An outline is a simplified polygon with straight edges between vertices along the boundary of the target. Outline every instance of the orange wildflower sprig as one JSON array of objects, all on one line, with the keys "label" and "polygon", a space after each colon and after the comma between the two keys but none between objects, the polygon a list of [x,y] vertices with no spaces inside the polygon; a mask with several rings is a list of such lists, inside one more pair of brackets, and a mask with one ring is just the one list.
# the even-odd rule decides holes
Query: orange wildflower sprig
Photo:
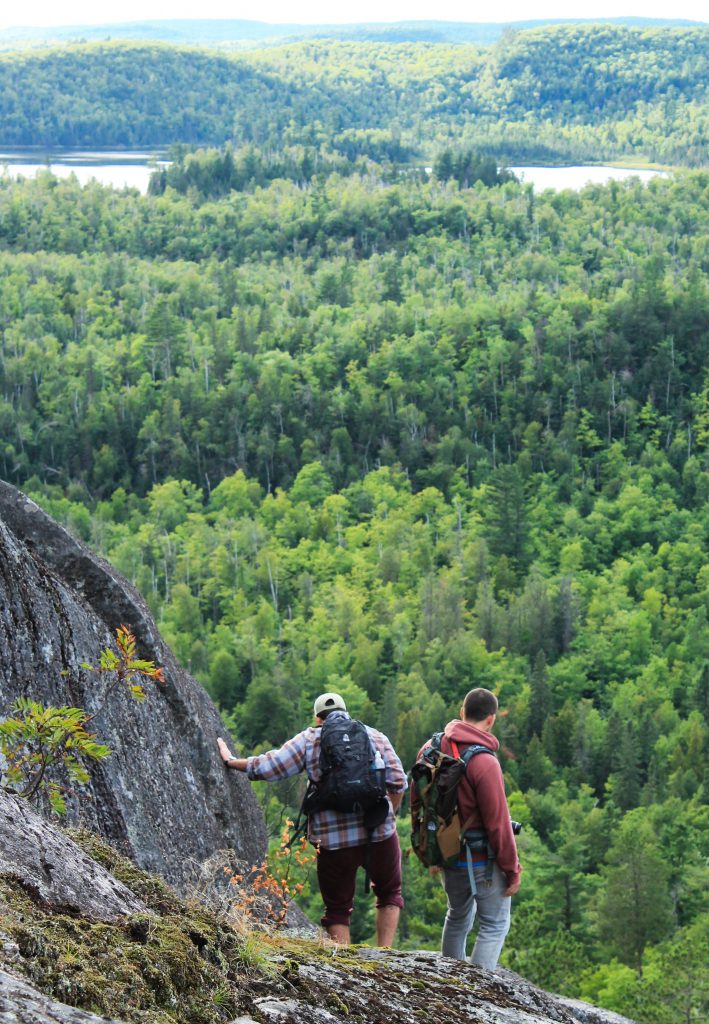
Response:
[{"label": "orange wildflower sprig", "polygon": [[267,858],[241,874],[226,866],[222,869],[229,878],[229,883],[236,891],[231,906],[233,912],[253,924],[281,928],[286,924],[289,904],[293,897],[303,892],[305,884],[289,882],[291,856],[299,867],[304,867],[316,860],[316,852],[307,852],[307,839],[303,836],[293,852],[290,844],[289,829],[293,827],[293,821],[286,821],[281,834],[279,846],[271,855],[281,870],[271,869]]}]

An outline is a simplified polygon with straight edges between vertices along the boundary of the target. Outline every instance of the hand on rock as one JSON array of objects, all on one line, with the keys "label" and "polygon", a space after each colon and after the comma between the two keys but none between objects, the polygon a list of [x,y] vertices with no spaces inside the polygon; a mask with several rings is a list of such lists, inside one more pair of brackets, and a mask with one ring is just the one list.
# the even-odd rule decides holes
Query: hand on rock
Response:
[{"label": "hand on rock", "polygon": [[225,763],[231,760],[236,756],[231,753],[228,746],[224,740],[220,736],[217,740],[217,743],[220,755]]}]

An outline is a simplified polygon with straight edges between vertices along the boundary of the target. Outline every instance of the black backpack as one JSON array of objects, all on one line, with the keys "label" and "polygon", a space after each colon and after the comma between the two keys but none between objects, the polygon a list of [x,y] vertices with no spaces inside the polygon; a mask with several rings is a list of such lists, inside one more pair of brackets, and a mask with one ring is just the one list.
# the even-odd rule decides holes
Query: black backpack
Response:
[{"label": "black backpack", "polygon": [[467,839],[470,822],[461,823],[457,805],[457,789],[472,757],[484,753],[496,756],[490,748],[480,744],[472,744],[465,748],[459,757],[443,753],[441,749],[442,733],[436,733],[422,751],[420,756],[410,773],[411,790],[418,798],[411,803],[412,849],[425,867],[452,866],[460,860],[464,845],[464,834]]},{"label": "black backpack", "polygon": [[322,724],[321,731],[319,764],[322,777],[316,782],[311,782],[305,797],[302,810],[304,814],[329,809],[345,813],[364,813],[366,827],[377,827],[368,825],[375,807],[384,812],[384,816],[378,824],[384,820],[388,806],[386,795],[385,765],[364,724],[358,721],[339,715],[330,714]]},{"label": "black backpack", "polygon": [[300,811],[291,843],[301,834],[301,819],[317,811],[329,809],[343,813],[362,813],[364,826],[369,834],[364,859],[364,893],[368,893],[370,885],[370,850],[374,829],[386,820],[390,806],[387,797],[385,764],[363,723],[340,715],[328,715],[321,727],[321,744],[319,760],[321,776],[317,782],[310,781]]}]

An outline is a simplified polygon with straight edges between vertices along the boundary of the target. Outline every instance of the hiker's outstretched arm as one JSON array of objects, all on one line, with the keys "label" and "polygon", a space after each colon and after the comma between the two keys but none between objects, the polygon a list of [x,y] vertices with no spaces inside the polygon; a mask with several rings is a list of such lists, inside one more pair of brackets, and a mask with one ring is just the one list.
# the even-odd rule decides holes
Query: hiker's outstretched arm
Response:
[{"label": "hiker's outstretched arm", "polygon": [[247,767],[247,758],[237,758],[231,753],[227,744],[220,736],[217,741],[217,743],[220,755],[226,767],[232,769],[245,772]]},{"label": "hiker's outstretched arm", "polygon": [[280,748],[258,755],[252,756],[247,759],[246,771],[249,778],[253,780],[275,781],[289,777],[305,770],[309,736],[312,744],[312,734],[315,730],[311,728],[298,734],[284,743]]},{"label": "hiker's outstretched arm", "polygon": [[252,779],[272,781],[288,777],[305,769],[306,733],[303,732],[285,743],[281,748],[259,755],[246,758],[238,758],[231,754],[228,746],[222,738],[218,738],[217,743],[220,755],[226,767],[244,772]]}]

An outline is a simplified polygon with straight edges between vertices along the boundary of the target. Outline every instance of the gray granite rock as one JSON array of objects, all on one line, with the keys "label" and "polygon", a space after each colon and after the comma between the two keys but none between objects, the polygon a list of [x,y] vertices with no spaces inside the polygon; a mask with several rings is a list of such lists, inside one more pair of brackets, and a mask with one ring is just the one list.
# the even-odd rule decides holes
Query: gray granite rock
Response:
[{"label": "gray granite rock", "polygon": [[[235,1015],[230,1024],[448,1024],[629,1024],[615,1015],[550,995],[509,971],[490,972],[428,951],[402,951],[363,947],[345,947],[291,938],[283,943],[264,941],[246,974],[227,959],[220,960],[224,974],[218,988],[229,993]],[[0,910],[0,967],[9,973],[0,975],[0,1021],[66,1022],[98,1020],[57,1002],[56,977],[44,995],[26,979],[48,977],[37,970],[34,952],[43,923],[52,932],[45,913],[71,914],[73,941],[92,928],[91,920],[140,910],[140,901],[83,853],[63,833],[28,810],[13,818],[12,810],[20,801],[6,795],[0,805],[11,812],[0,835],[0,848],[9,837],[12,853],[4,849],[1,876],[8,901]],[[34,941],[18,945],[12,937],[23,935],[26,926],[23,907],[12,904],[12,886],[27,891],[44,912],[33,921]],[[151,961],[151,972],[170,969],[170,959],[159,952]],[[53,863],[49,879],[36,878],[43,870],[43,858]],[[37,848],[26,867],[22,857],[35,844]],[[105,925],[126,934],[123,921]],[[100,970],[101,958],[91,963],[91,971]],[[208,987],[204,993],[205,1002],[214,994]],[[170,991],[159,983],[155,991]],[[220,932],[226,926],[221,916]]]},{"label": "gray granite rock", "polygon": [[[346,970],[335,955],[329,968],[314,979],[315,963],[309,969],[299,968],[300,977],[289,982],[290,992],[255,996],[251,1001],[251,1010],[232,1019],[229,1024],[372,1024],[517,1024],[630,1024],[626,1018],[580,1003],[576,1009],[556,1001],[554,997],[537,990],[532,998],[529,991],[521,998],[516,989],[490,974],[432,954],[428,955],[386,953],[378,959],[376,971],[365,968],[366,955],[359,970],[348,955]],[[39,992],[29,984],[0,969],[0,1022],[18,1024],[102,1024],[106,1019],[63,1004]]]},{"label": "gray granite rock", "polygon": [[343,1024],[356,1021],[362,1024],[464,1024],[633,1024],[627,1020],[585,1004],[564,1001],[539,989],[510,972],[491,972],[427,951],[404,952],[393,950],[358,948],[333,948],[329,955],[299,957],[299,964],[287,973],[287,984],[274,987],[274,993],[255,997],[249,1009],[258,1020],[276,1024]]},{"label": "gray granite rock", "polygon": [[0,1024],[111,1024],[106,1019],[74,1007],[68,1006],[40,993],[28,983],[1,969],[0,970]]},{"label": "gray granite rock", "polygon": [[[135,913],[145,912],[147,908],[137,896],[79,848],[71,839],[35,813],[27,802],[0,789],[0,877],[11,877],[47,908],[88,918],[108,921]],[[2,948],[3,959],[10,960],[11,947],[5,943]]]},{"label": "gray granite rock", "polygon": [[107,761],[92,768],[90,785],[69,800],[67,822],[87,825],[134,859],[138,865],[182,887],[193,874],[194,863],[201,863],[217,849],[230,848],[248,864],[261,860],[267,843],[263,819],[246,777],[225,770],[215,747],[216,736],[227,732],[205,690],[180,666],[162,639],[142,597],[117,571],[92,553],[15,488],[0,481],[0,714],[5,714],[16,697],[25,696],[50,704],[67,704],[96,710],[101,689],[82,663],[96,663],[100,651],[112,641],[117,625],[128,624],[137,635],[139,655],[166,667],[166,686],[150,685],[149,700],[140,705],[120,693],[108,703],[95,723],[101,739],[114,751]]}]

